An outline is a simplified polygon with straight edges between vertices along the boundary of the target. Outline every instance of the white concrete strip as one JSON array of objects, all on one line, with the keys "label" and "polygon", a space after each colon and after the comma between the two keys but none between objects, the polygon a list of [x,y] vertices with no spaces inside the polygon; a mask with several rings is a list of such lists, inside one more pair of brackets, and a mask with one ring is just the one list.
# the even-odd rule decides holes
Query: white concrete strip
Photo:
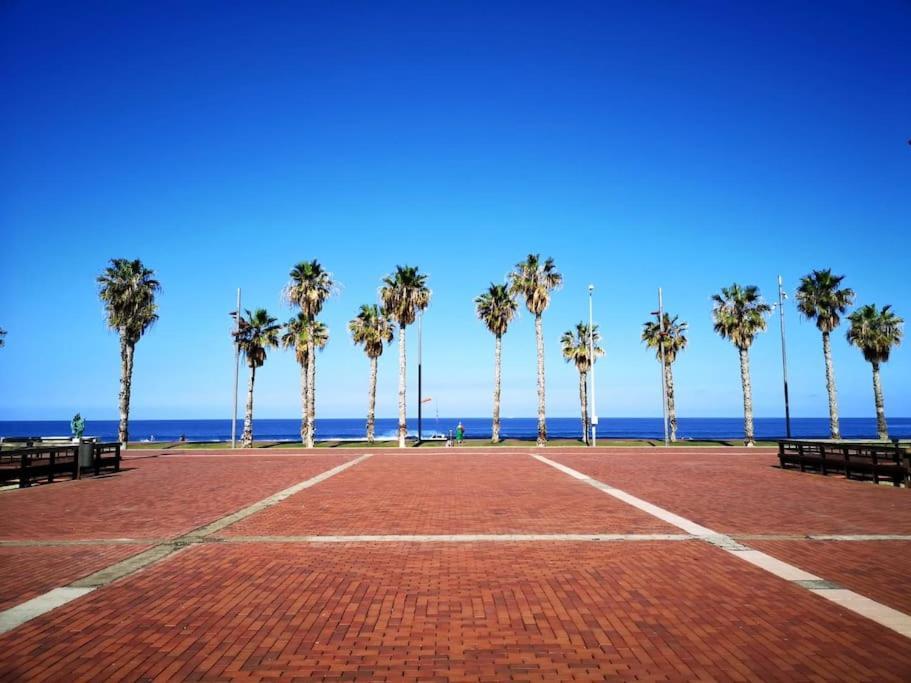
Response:
[{"label": "white concrete strip", "polygon": [[754,565],[776,576],[789,581],[819,581],[823,579],[775,558],[765,553],[756,550],[748,549],[746,550],[736,550],[728,551],[733,555]]},{"label": "white concrete strip", "polygon": [[[714,532],[672,513],[563,465],[533,453],[532,457],[621,500],[668,523],[678,527],[698,538],[722,549],[734,556],[787,581],[796,582],[798,586],[803,582],[813,582],[809,586],[829,583],[825,580],[764,553],[747,547],[728,536]],[[911,616],[905,614],[849,590],[838,588],[807,587],[810,591],[911,639]],[[828,540],[845,540],[852,537],[834,536]],[[819,540],[826,536],[817,536]]]},{"label": "white concrete strip", "polygon": [[327,535],[295,536],[220,536],[211,538],[220,542],[237,543],[382,543],[390,542],[411,543],[430,543],[437,542],[450,543],[473,542],[604,542],[673,541],[685,541],[694,540],[693,536],[685,534],[424,534],[420,535]]},{"label": "white concrete strip", "polygon": [[540,455],[533,454],[532,457],[598,489],[632,506],[682,530],[696,537],[718,537],[719,533],[705,527],[618,489],[590,477],[586,475]]},{"label": "white concrete strip", "polygon": [[48,612],[94,590],[93,588],[85,588],[65,587],[54,589],[37,597],[8,609],[0,613],[0,633],[5,633],[32,619]]},{"label": "white concrete strip", "polygon": [[894,631],[911,639],[911,616],[905,614],[847,589],[813,589],[812,592]]}]

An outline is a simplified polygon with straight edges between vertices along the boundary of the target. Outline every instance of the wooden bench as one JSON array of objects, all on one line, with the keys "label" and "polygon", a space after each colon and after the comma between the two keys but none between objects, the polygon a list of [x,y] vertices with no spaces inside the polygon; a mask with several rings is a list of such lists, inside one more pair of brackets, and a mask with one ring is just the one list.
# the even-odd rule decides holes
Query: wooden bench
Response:
[{"label": "wooden bench", "polygon": [[[51,484],[58,476],[67,476],[73,479],[79,479],[84,471],[80,464],[79,452],[80,444],[73,443],[66,445],[40,445],[4,451],[0,451],[0,484],[5,485],[17,480],[19,488],[26,488],[31,486],[33,482],[44,480]],[[121,458],[119,443],[86,443],[91,449],[91,463],[88,467],[95,476],[99,475],[102,469],[112,468],[115,472],[119,471]]]},{"label": "wooden bench", "polygon": [[844,474],[845,478],[871,480],[878,484],[882,480],[891,480],[894,486],[911,486],[911,454],[896,442],[891,445],[884,443],[839,442],[800,440],[780,440],[779,445],[779,460],[782,468],[797,467],[802,471],[809,469],[826,475],[830,473]]}]

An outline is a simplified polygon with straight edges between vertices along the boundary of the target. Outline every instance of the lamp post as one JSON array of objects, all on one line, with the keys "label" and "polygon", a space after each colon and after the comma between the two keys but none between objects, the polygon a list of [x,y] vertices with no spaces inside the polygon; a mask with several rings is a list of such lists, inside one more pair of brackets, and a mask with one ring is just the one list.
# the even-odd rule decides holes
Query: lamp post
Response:
[{"label": "lamp post", "polygon": [[667,394],[665,370],[665,351],[664,347],[665,341],[663,298],[662,288],[658,287],[658,310],[651,313],[658,317],[659,327],[659,347],[661,363],[662,409],[664,440],[665,447],[669,447],[667,404]]},{"label": "lamp post", "polygon": [[240,352],[240,345],[236,335],[239,331],[240,312],[241,304],[241,289],[237,288],[237,301],[235,331],[235,361],[234,384],[233,407],[233,416],[231,428],[231,446],[233,450],[236,446],[236,429],[237,419],[238,397],[239,358]]},{"label": "lamp post", "polygon": [[785,333],[784,301],[787,299],[787,295],[784,291],[782,278],[780,274],[778,277],[778,303],[780,323],[781,348],[783,379],[784,402],[785,408],[786,432],[787,439],[791,439],[791,426],[789,404],[789,395]]},{"label": "lamp post", "polygon": [[418,432],[417,439],[419,445],[422,441],[422,358],[422,333],[423,311],[419,312],[418,343],[418,427]]},{"label": "lamp post", "polygon": [[591,375],[590,380],[591,387],[590,391],[591,399],[591,444],[593,448],[597,445],[597,430],[598,420],[596,408],[595,393],[595,362],[593,332],[593,298],[594,284],[588,285],[589,299],[589,348],[591,367],[590,371]]}]

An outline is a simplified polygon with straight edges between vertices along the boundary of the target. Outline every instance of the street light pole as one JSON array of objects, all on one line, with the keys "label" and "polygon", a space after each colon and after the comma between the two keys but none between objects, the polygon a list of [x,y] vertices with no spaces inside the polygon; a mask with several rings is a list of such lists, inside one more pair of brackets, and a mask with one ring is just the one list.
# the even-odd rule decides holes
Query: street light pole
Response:
[{"label": "street light pole", "polygon": [[236,428],[237,420],[238,398],[239,359],[240,351],[240,345],[236,335],[239,331],[240,312],[241,304],[241,289],[237,288],[237,300],[235,330],[235,361],[234,384],[233,411],[233,416],[231,428],[231,435],[232,449],[236,448]]},{"label": "street light pole", "polygon": [[419,312],[418,343],[418,428],[418,434],[417,439],[419,445],[422,441],[422,354],[422,335],[423,311]]},{"label": "street light pole", "polygon": [[783,281],[780,274],[778,277],[778,303],[780,318],[781,351],[782,359],[784,400],[785,408],[786,430],[787,439],[791,439],[791,426],[789,404],[789,393],[785,333],[784,302],[787,296],[783,288]]},{"label": "street light pole", "polygon": [[591,365],[590,370],[591,375],[590,379],[591,407],[591,444],[593,448],[597,445],[597,430],[598,420],[596,408],[595,393],[595,360],[593,334],[593,295],[594,285],[590,284],[588,288],[589,294],[589,345],[590,361]]},{"label": "street light pole", "polygon": [[665,351],[664,347],[665,341],[663,299],[662,288],[658,287],[658,309],[659,331],[659,345],[661,360],[662,407],[663,417],[664,439],[665,447],[669,447],[667,391],[666,382]]}]

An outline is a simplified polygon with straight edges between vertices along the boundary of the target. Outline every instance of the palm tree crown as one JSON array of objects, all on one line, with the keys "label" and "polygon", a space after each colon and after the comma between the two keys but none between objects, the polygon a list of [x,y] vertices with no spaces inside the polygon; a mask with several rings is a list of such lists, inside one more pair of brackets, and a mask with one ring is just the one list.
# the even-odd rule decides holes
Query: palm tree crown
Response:
[{"label": "palm tree crown", "polygon": [[580,373],[587,373],[592,367],[590,341],[593,345],[595,359],[604,355],[604,351],[598,345],[600,341],[600,334],[598,330],[598,325],[594,325],[591,329],[592,340],[589,339],[590,330],[589,325],[580,321],[573,330],[565,331],[561,338],[562,355],[567,362],[574,362]]},{"label": "palm tree crown", "polygon": [[390,343],[393,338],[393,327],[384,310],[375,304],[371,305],[363,304],[356,317],[349,322],[348,328],[356,345],[362,345],[369,358],[377,358],[383,353],[384,345]]},{"label": "palm tree crown", "polygon": [[748,349],[758,333],[766,329],[766,317],[771,311],[771,307],[762,300],[758,288],[752,285],[744,286],[734,283],[730,287],[722,288],[721,293],[713,295],[712,299],[714,303],[713,316],[715,332],[724,338],[730,339],[739,349]]},{"label": "palm tree crown", "polygon": [[118,258],[110,260],[110,264],[97,279],[100,288],[99,295],[104,304],[108,325],[119,332],[127,343],[134,345],[158,318],[155,296],[161,289],[160,283],[156,280],[154,271],[145,267],[139,259],[131,260]]},{"label": "palm tree crown", "polygon": [[311,319],[315,319],[319,315],[326,300],[334,293],[336,286],[331,274],[324,270],[320,263],[315,260],[301,262],[293,267],[290,273],[290,281],[285,290],[286,297],[290,303],[299,307],[304,315]]},{"label": "palm tree crown", "polygon": [[537,316],[542,314],[549,304],[551,292],[557,289],[562,285],[563,277],[556,269],[553,258],[549,258],[542,263],[539,254],[529,254],[526,260],[518,263],[509,275],[510,287],[510,292],[515,295],[521,295],[525,300],[526,306],[531,313]]},{"label": "palm tree crown", "polygon": [[396,266],[396,271],[382,280],[383,284],[380,290],[380,296],[383,308],[390,317],[403,327],[413,323],[418,311],[426,309],[429,304],[432,293],[427,286],[427,275],[419,272],[418,267],[406,266]]},{"label": "palm tree crown", "polygon": [[296,361],[301,365],[306,365],[308,354],[307,343],[312,330],[313,339],[315,348],[320,350],[325,347],[329,339],[329,332],[325,324],[318,320],[312,321],[302,312],[292,318],[283,326],[279,344],[284,348],[294,348]]},{"label": "palm tree crown", "polygon": [[875,304],[862,306],[848,316],[851,325],[847,333],[848,342],[861,350],[866,360],[872,363],[880,363],[888,361],[891,349],[900,344],[902,336],[902,326],[904,321],[893,312],[889,304],[878,310]]},{"label": "palm tree crown", "polygon": [[[261,367],[266,359],[266,349],[278,347],[279,341],[279,331],[282,327],[277,323],[277,319],[269,315],[265,309],[257,309],[253,311],[245,310],[245,314],[240,317],[237,328],[232,334],[241,351],[245,355],[249,368]],[[237,317],[237,313],[232,313],[232,317]]]},{"label": "palm tree crown", "polygon": [[839,325],[841,317],[853,302],[855,294],[851,288],[839,288],[844,276],[833,275],[831,269],[816,270],[801,279],[801,283],[796,292],[798,310],[808,319],[815,319],[818,329],[825,333],[829,333]]},{"label": "palm tree crown", "polygon": [[0,328],[0,348],[2,348],[5,344],[5,338],[7,333],[5,329]]},{"label": "palm tree crown", "polygon": [[491,283],[487,291],[480,295],[475,300],[477,316],[487,327],[491,333],[498,337],[505,334],[510,323],[515,317],[517,313],[518,305],[507,285]]},{"label": "palm tree crown", "polygon": [[684,321],[678,322],[678,316],[670,317],[666,311],[663,315],[663,327],[656,321],[644,322],[641,340],[646,343],[647,347],[655,349],[656,355],[660,361],[663,347],[664,359],[665,363],[673,363],[676,359],[676,355],[686,347],[688,343],[686,332],[689,325]]}]

